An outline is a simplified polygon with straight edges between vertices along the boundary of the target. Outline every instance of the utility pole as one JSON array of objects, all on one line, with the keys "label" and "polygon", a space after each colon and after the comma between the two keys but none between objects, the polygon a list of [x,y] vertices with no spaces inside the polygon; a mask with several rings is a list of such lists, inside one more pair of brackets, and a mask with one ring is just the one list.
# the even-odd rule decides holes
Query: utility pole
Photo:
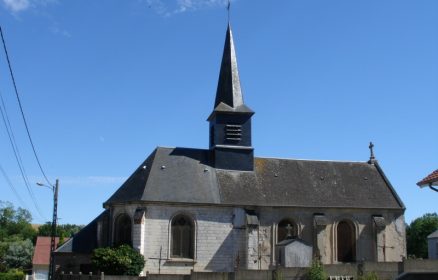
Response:
[{"label": "utility pole", "polygon": [[52,280],[55,272],[54,257],[54,252],[56,248],[56,244],[55,240],[56,240],[57,218],[57,213],[58,195],[59,181],[57,178],[54,186],[49,183],[51,185],[46,185],[42,183],[37,182],[36,185],[46,187],[52,190],[53,194],[53,215],[51,227],[51,236],[50,257],[48,280]]},{"label": "utility pole", "polygon": [[49,275],[48,280],[52,280],[55,272],[54,255],[54,253],[56,245],[55,240],[56,236],[57,220],[57,214],[58,194],[59,181],[57,178],[56,181],[55,186],[53,186],[53,193],[54,195],[53,200],[54,204],[53,209],[53,215],[51,233],[51,239],[50,256]]}]

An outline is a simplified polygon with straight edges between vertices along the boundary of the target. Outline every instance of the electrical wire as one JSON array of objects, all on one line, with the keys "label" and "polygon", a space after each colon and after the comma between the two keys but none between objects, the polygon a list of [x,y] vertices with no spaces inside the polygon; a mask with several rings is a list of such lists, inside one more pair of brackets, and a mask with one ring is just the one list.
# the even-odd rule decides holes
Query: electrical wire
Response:
[{"label": "electrical wire", "polygon": [[1,99],[0,108],[0,113],[8,135],[10,143],[12,147],[19,169],[27,190],[34,205],[40,217],[44,219],[42,212],[38,204],[35,196],[30,186],[28,178],[22,162],[18,147],[16,143],[12,128],[8,117],[5,105],[1,91],[0,92],[0,101]]},{"label": "electrical wire", "polygon": [[18,91],[13,73],[11,64],[7,50],[7,49],[3,33],[1,26],[0,27],[0,33],[3,45],[4,50],[6,57],[9,69],[10,74],[13,84],[15,92],[18,102],[21,113],[25,126],[28,137],[35,157],[41,172],[47,183],[51,186],[53,186],[53,185],[48,179],[42,167],[41,163],[37,154],[35,146],[31,137],[31,136],[27,122],[25,117],[24,112],[18,92]]},{"label": "electrical wire", "polygon": [[9,177],[3,168],[1,164],[0,165],[0,171],[5,179],[8,185],[11,189],[15,195],[17,199],[23,208],[24,207],[26,209],[30,209],[21,197],[17,191],[17,190],[13,184]]}]

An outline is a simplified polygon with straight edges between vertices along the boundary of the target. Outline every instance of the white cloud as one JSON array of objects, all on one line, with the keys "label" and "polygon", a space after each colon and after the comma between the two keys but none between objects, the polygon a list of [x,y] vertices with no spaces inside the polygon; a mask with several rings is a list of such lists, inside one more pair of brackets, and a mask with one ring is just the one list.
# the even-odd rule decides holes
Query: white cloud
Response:
[{"label": "white cloud", "polygon": [[3,4],[7,10],[9,10],[11,13],[16,14],[20,12],[22,12],[31,8],[35,8],[39,6],[43,6],[44,7],[50,4],[57,3],[58,0],[0,0]]},{"label": "white cloud", "polygon": [[7,9],[14,13],[20,12],[26,10],[31,7],[31,4],[29,0],[2,0],[3,2],[3,3]]},{"label": "white cloud", "polygon": [[52,25],[49,29],[53,34],[57,35],[61,35],[66,37],[69,38],[71,37],[71,34],[66,30],[59,28],[60,27],[56,24]]},{"label": "white cloud", "polygon": [[146,0],[146,2],[150,8],[154,9],[155,12],[161,15],[166,16],[172,16],[172,15],[186,12],[190,11],[194,11],[208,8],[221,7],[225,8],[228,4],[228,0],[173,0],[169,1],[159,0]]}]

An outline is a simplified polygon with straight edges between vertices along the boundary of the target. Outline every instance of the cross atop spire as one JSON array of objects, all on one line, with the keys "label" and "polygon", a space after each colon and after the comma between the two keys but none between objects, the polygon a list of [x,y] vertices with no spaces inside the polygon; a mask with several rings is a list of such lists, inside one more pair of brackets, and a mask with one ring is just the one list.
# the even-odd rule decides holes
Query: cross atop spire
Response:
[{"label": "cross atop spire", "polygon": [[214,107],[214,111],[224,111],[248,113],[253,113],[253,111],[246,106],[244,104],[238,71],[236,55],[232,33],[230,24],[228,23],[224,48],[219,77]]},{"label": "cross atop spire", "polygon": [[374,145],[371,141],[369,145],[370,153],[370,158],[368,162],[371,164],[374,164],[376,161],[374,154],[374,149],[373,151]]}]

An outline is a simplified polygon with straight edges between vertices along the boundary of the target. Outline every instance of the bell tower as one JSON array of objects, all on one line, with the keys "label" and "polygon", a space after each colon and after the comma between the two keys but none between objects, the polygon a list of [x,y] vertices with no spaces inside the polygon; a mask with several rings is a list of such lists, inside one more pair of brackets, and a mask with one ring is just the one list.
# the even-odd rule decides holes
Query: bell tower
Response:
[{"label": "bell tower", "polygon": [[251,109],[244,104],[238,72],[237,62],[231,28],[228,24],[216,95],[214,108],[208,119],[210,126],[210,136],[209,145],[213,158],[213,163],[216,168],[222,169],[242,171],[253,171],[254,167],[254,161],[253,148],[251,142],[251,118],[254,113]]}]

